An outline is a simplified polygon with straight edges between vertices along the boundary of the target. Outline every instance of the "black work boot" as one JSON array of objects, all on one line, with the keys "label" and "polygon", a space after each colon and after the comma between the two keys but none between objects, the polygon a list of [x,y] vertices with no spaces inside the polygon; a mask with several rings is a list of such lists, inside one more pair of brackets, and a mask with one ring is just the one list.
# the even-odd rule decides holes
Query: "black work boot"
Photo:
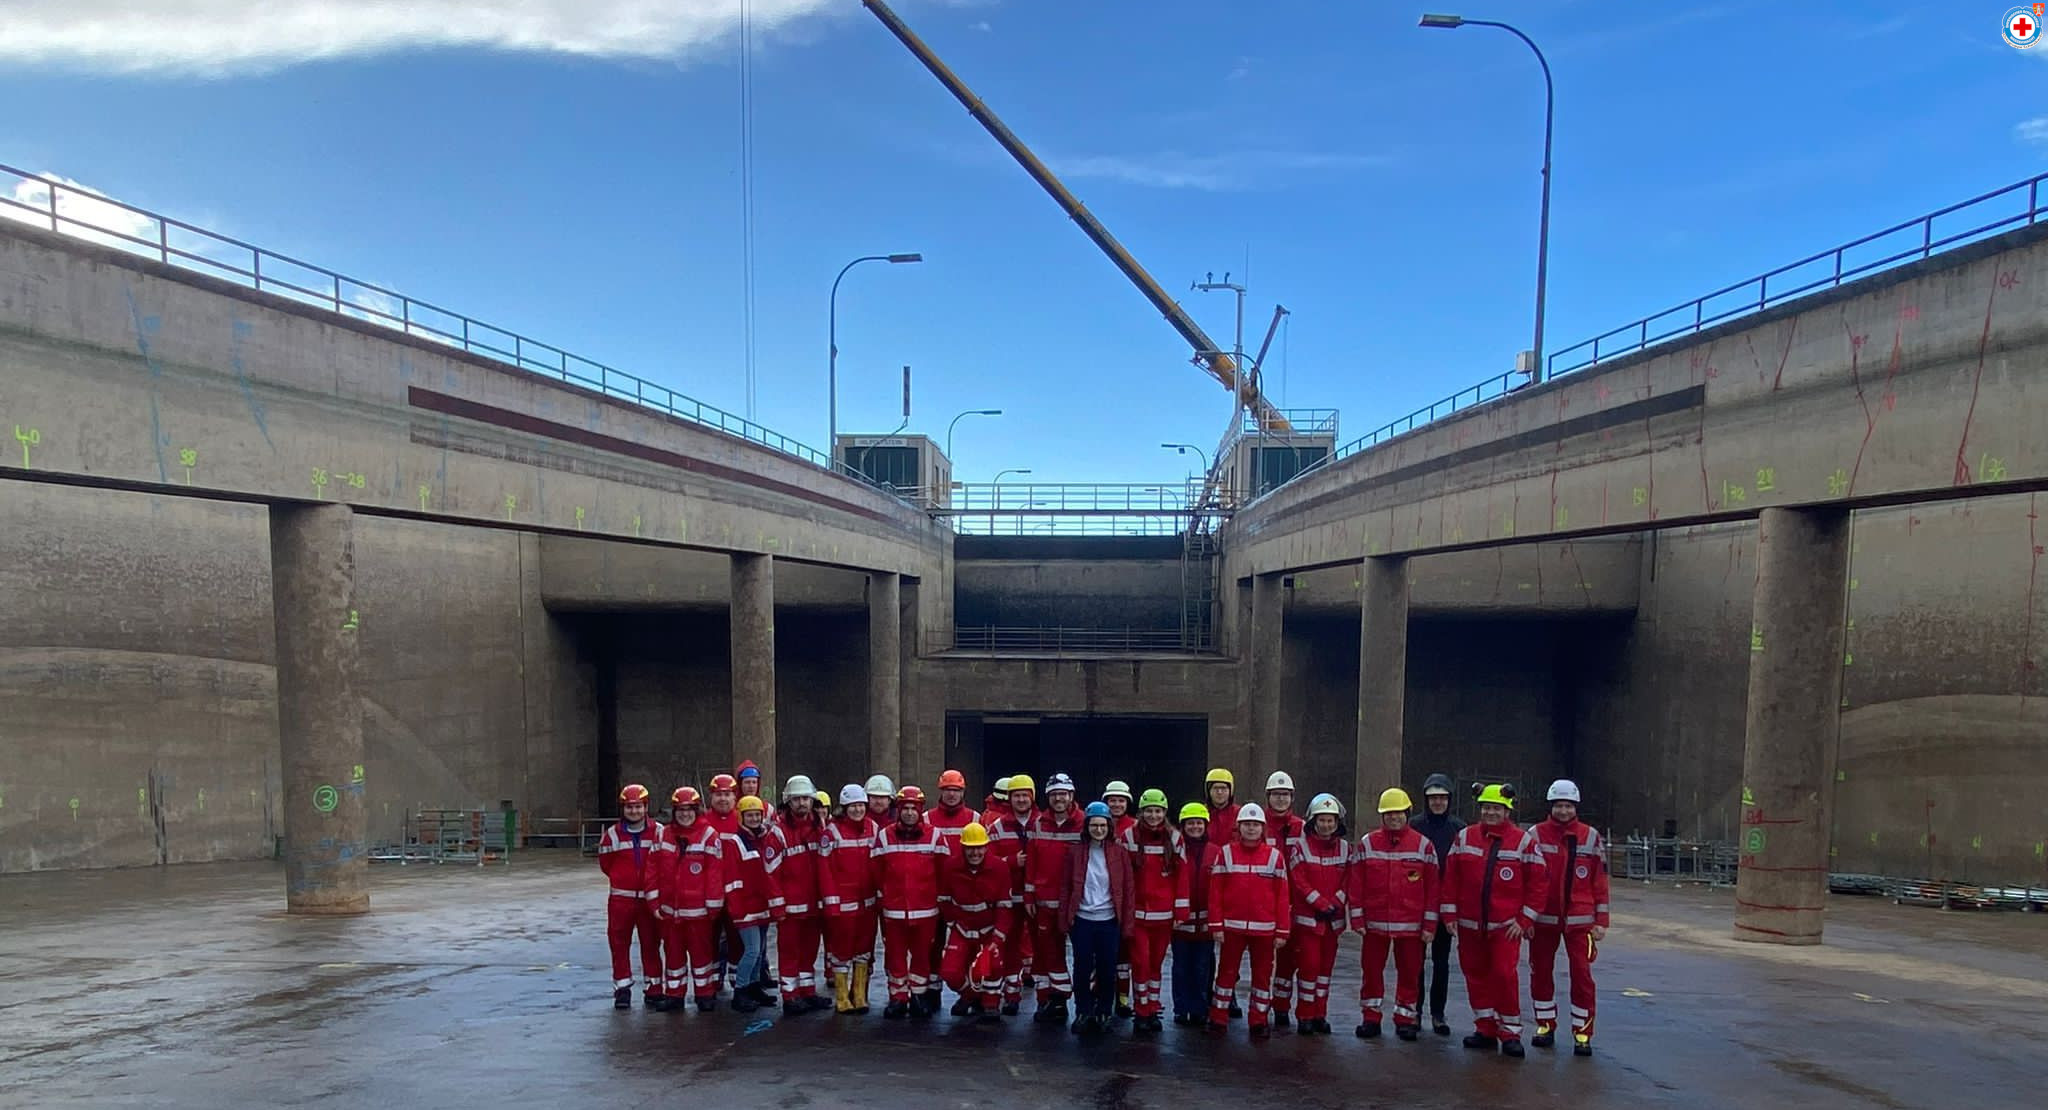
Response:
[{"label": "black work boot", "polygon": [[751,992],[743,989],[735,992],[731,1002],[731,1007],[734,1012],[741,1013],[751,1013],[760,1009],[760,1003],[756,1000]]},{"label": "black work boot", "polygon": [[1047,1024],[1060,1024],[1065,1022],[1068,1016],[1068,1008],[1066,998],[1057,992],[1047,1003],[1039,1007],[1033,1018],[1035,1022]]},{"label": "black work boot", "polygon": [[1547,1023],[1538,1023],[1538,1030],[1532,1038],[1530,1044],[1534,1047],[1547,1049],[1552,1047],[1554,1043],[1553,1026]]},{"label": "black work boot", "polygon": [[902,1001],[892,1001],[886,1005],[882,1015],[885,1020],[903,1020],[909,1015],[909,1003]]},{"label": "black work boot", "polygon": [[1374,1039],[1380,1037],[1382,1032],[1382,1026],[1380,1022],[1374,1021],[1368,1021],[1360,1024],[1355,1031],[1355,1035],[1362,1039]]},{"label": "black work boot", "polygon": [[620,1010],[627,1010],[631,1008],[631,988],[616,988],[613,996],[614,1008]]},{"label": "black work boot", "polygon": [[938,988],[928,988],[922,994],[921,1000],[928,1014],[936,1014],[942,1004],[942,991]]},{"label": "black work boot", "polygon": [[1272,1015],[1271,1023],[1273,1028],[1277,1030],[1282,1030],[1290,1028],[1290,1019],[1287,1011],[1277,1010]]},{"label": "black work boot", "polygon": [[1405,1041],[1417,1041],[1419,1031],[1417,1026],[1396,1024],[1396,1034],[1399,1039]]},{"label": "black work boot", "polygon": [[697,1008],[700,1013],[709,1013],[717,1008],[717,996],[713,994],[697,995],[695,1000]]},{"label": "black work boot", "polygon": [[967,997],[963,996],[958,998],[949,1011],[952,1017],[968,1017],[973,1011],[976,1005]]},{"label": "black work boot", "polygon": [[1593,1055],[1593,1050],[1590,1041],[1590,1035],[1575,1035],[1573,1052],[1576,1057],[1589,1057]]},{"label": "black work boot", "polygon": [[1432,1027],[1435,1034],[1441,1036],[1448,1036],[1453,1032],[1443,1014],[1432,1014]]},{"label": "black work boot", "polygon": [[1494,1050],[1500,1045],[1496,1038],[1476,1032],[1466,1036],[1463,1040],[1463,1045],[1469,1049],[1482,1050]]},{"label": "black work boot", "polygon": [[999,1011],[1001,1016],[1006,1016],[1013,1017],[1019,1015],[1020,1005],[1017,1001],[1006,1001],[1001,1006]]},{"label": "black work boot", "polygon": [[1507,1038],[1502,1041],[1500,1046],[1502,1055],[1513,1058],[1521,1058],[1525,1056],[1525,1050],[1520,1038]]}]

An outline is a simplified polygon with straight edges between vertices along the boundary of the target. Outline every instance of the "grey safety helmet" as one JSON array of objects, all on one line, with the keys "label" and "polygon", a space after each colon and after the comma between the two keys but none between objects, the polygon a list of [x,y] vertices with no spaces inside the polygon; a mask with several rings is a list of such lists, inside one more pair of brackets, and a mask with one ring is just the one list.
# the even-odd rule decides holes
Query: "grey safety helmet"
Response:
[{"label": "grey safety helmet", "polygon": [[1448,795],[1454,795],[1452,779],[1446,773],[1433,773],[1426,779],[1423,790],[1425,796],[1437,793]]}]

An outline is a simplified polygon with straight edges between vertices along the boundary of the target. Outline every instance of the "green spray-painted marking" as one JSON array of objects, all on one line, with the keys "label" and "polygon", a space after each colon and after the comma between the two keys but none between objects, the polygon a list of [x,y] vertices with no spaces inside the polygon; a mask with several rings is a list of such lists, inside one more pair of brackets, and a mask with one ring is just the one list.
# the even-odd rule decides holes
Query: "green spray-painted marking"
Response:
[{"label": "green spray-painted marking", "polygon": [[1766,844],[1766,834],[1762,828],[1752,827],[1745,832],[1744,839],[1744,851],[1749,854],[1755,855],[1763,852]]},{"label": "green spray-painted marking", "polygon": [[321,813],[331,813],[338,805],[338,791],[331,785],[323,784],[316,788],[313,799],[313,804],[316,810]]}]

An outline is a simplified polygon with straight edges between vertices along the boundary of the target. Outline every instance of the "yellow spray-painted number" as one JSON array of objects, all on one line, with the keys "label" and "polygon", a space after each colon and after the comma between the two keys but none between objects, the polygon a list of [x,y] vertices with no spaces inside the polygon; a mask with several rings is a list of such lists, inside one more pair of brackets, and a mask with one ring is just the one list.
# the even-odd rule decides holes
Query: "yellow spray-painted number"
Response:
[{"label": "yellow spray-painted number", "polygon": [[505,512],[508,518],[512,516],[515,512],[517,507],[517,500],[516,495],[507,493],[504,497],[503,503]]},{"label": "yellow spray-painted number", "polygon": [[1827,485],[1830,496],[1842,496],[1847,492],[1849,484],[1849,476],[1845,469],[1837,468],[1827,476]]},{"label": "yellow spray-painted number", "polygon": [[425,484],[420,484],[417,488],[417,494],[421,510],[425,512],[428,508],[431,494],[431,490],[429,486]]},{"label": "yellow spray-painted number", "polygon": [[356,630],[359,626],[359,614],[358,610],[352,608],[347,610],[346,618],[342,624],[341,629],[347,631],[351,631]]},{"label": "yellow spray-painted number", "polygon": [[1504,514],[1502,518],[1502,534],[1506,536],[1513,536],[1515,533],[1515,522],[1511,514]]},{"label": "yellow spray-painted number", "polygon": [[191,485],[192,473],[198,459],[198,454],[195,448],[184,448],[179,451],[179,462],[185,471],[185,484]]},{"label": "yellow spray-painted number", "polygon": [[316,496],[324,497],[325,488],[329,484],[330,476],[327,470],[317,467],[312,469],[310,481],[316,490]]},{"label": "yellow spray-painted number", "polygon": [[1991,456],[1986,453],[1979,458],[1978,481],[2002,481],[2008,479],[2008,469],[2001,459]]},{"label": "yellow spray-painted number", "polygon": [[1770,492],[1775,490],[1775,469],[1771,467],[1761,467],[1756,470],[1755,477],[1755,488],[1757,492]]},{"label": "yellow spray-painted number", "polygon": [[80,799],[75,796],[69,799],[68,806],[75,822],[77,819],[80,806]]},{"label": "yellow spray-painted number", "polygon": [[1641,507],[1645,505],[1647,500],[1647,492],[1646,487],[1640,486],[1634,486],[1631,493],[1632,503],[1633,507]]},{"label": "yellow spray-painted number", "polygon": [[1751,789],[1746,786],[1742,788],[1741,800],[1741,804],[1745,806],[1755,806],[1755,802],[1753,793]]},{"label": "yellow spray-painted number", "polygon": [[580,505],[574,508],[574,516],[576,527],[580,530],[583,528],[586,517],[586,509]]},{"label": "yellow spray-painted number", "polygon": [[1554,527],[1557,529],[1564,529],[1568,527],[1569,523],[1569,512],[1567,507],[1563,506],[1558,506],[1555,511],[1554,518]]},{"label": "yellow spray-painted number", "polygon": [[1724,481],[1723,486],[1723,504],[1738,504],[1745,503],[1747,499],[1747,491],[1745,487]]},{"label": "yellow spray-painted number", "polygon": [[633,533],[636,538],[641,536],[642,528],[642,516],[636,512],[633,518]]},{"label": "yellow spray-painted number", "polygon": [[1750,637],[1750,652],[1755,653],[1762,653],[1764,649],[1764,638],[1760,627],[1753,625]]},{"label": "yellow spray-painted number", "polygon": [[365,771],[364,766],[360,764],[352,765],[351,774],[351,783],[361,783],[365,781]]},{"label": "yellow spray-painted number", "polygon": [[23,458],[23,467],[27,468],[30,464],[30,447],[40,444],[40,430],[32,427],[25,429],[17,424],[14,428],[14,436],[21,445]]}]

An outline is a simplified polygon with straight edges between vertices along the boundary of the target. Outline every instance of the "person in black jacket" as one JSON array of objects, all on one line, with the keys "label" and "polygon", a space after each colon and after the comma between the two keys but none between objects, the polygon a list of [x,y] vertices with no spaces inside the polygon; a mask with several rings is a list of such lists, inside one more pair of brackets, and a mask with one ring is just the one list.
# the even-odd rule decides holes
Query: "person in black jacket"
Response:
[{"label": "person in black jacket", "polygon": [[[1441,867],[1455,838],[1466,823],[1449,812],[1452,795],[1452,779],[1440,772],[1429,775],[1424,785],[1425,811],[1411,820],[1411,825],[1433,843]],[[1447,1037],[1452,1031],[1444,1016],[1448,993],[1449,960],[1454,929],[1445,927],[1438,929],[1421,973],[1417,997],[1428,997],[1434,1033]]]}]

